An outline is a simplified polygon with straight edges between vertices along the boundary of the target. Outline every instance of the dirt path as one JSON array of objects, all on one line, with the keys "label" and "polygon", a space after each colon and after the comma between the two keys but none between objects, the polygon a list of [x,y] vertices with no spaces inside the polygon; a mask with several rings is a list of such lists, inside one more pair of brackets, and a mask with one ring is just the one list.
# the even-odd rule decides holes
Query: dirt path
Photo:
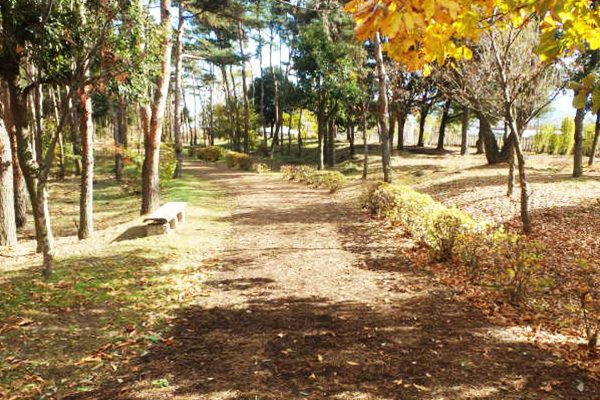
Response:
[{"label": "dirt path", "polygon": [[321,191],[282,182],[277,178],[198,165],[192,167],[204,177],[219,182],[236,200],[237,206],[232,217],[233,230],[229,247],[220,258],[220,266],[208,282],[208,293],[196,306],[180,311],[170,342],[155,347],[140,360],[137,376],[131,380],[85,397],[101,399],[322,399],[600,399],[600,385],[575,368],[564,365],[551,355],[523,342],[516,342],[500,328],[494,326],[470,306],[454,299],[449,289],[435,285],[403,258],[407,240],[380,229],[354,206]]}]

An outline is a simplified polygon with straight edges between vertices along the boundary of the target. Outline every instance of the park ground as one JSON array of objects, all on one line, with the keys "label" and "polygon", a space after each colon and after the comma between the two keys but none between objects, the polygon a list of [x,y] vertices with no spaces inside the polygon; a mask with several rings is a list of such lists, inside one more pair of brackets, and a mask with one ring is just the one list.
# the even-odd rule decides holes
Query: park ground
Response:
[{"label": "park ground", "polygon": [[[364,185],[359,178],[360,159],[342,162],[338,168],[348,174],[349,184],[336,195],[283,181],[278,173],[254,174],[187,159],[183,179],[165,184],[164,199],[188,201],[188,223],[169,236],[142,238],[137,197],[111,180],[109,170],[100,170],[96,184],[97,233],[93,240],[76,241],[77,179],[52,184],[58,255],[57,274],[50,280],[43,280],[30,231],[23,232],[23,245],[0,256],[3,272],[0,281],[0,398],[133,399],[598,399],[597,362],[578,353],[577,314],[565,304],[550,304],[544,293],[525,309],[516,309],[487,292],[473,289],[445,266],[434,263],[402,230],[365,215],[357,201]],[[592,168],[584,179],[572,180],[568,174],[568,157],[530,155],[536,237],[546,243],[544,265],[558,280],[584,260],[597,263],[600,258],[600,173]],[[487,167],[482,156],[463,157],[450,153],[398,153],[393,160],[396,180],[430,194],[438,200],[518,229],[518,201],[504,197],[506,167]],[[372,180],[379,178],[378,157],[371,157]]]}]

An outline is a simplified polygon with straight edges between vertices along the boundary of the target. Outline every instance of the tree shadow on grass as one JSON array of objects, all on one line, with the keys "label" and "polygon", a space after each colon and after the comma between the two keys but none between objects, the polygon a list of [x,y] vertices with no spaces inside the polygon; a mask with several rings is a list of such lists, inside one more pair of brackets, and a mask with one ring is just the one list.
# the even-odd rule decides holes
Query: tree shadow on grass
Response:
[{"label": "tree shadow on grass", "polygon": [[41,379],[29,384],[47,385],[45,389],[53,387],[64,393],[66,386],[90,376],[98,377],[109,376],[114,372],[109,363],[97,360],[99,348],[119,362],[120,358],[138,344],[119,349],[118,345],[132,338],[131,333],[151,328],[149,315],[157,312],[153,304],[159,297],[162,281],[176,279],[177,271],[164,271],[158,267],[169,261],[169,257],[161,254],[152,254],[140,248],[117,248],[110,254],[90,256],[73,256],[56,260],[54,277],[47,280],[32,280],[32,276],[42,276],[37,268],[23,269],[4,281],[0,286],[3,295],[0,299],[0,330],[2,334],[2,344],[0,348],[0,359],[11,357],[20,362],[0,364],[0,374],[3,384],[20,386],[19,382],[38,375]]}]

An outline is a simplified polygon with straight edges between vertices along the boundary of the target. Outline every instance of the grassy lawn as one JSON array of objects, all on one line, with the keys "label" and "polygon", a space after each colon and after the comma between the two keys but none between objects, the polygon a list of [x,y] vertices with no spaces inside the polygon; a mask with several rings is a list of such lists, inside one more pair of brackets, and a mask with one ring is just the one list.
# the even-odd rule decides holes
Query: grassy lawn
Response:
[{"label": "grassy lawn", "polygon": [[[92,239],[81,243],[71,236],[77,231],[72,221],[77,219],[77,179],[72,179],[52,186],[54,224],[57,241],[56,273],[50,280],[40,278],[39,260],[33,253],[19,254],[2,259],[4,273],[0,277],[0,375],[0,398],[58,397],[70,392],[88,390],[101,384],[108,378],[123,378],[137,369],[130,362],[155,343],[170,341],[161,335],[172,323],[173,310],[190,303],[204,292],[203,281],[215,262],[210,259],[222,247],[228,226],[225,220],[229,210],[224,194],[211,184],[188,172],[181,180],[166,182],[163,186],[162,201],[188,201],[187,223],[169,236],[145,238],[138,214],[139,197],[127,194],[100,166],[95,188],[97,235]],[[25,243],[25,247],[33,248],[33,243]]]}]

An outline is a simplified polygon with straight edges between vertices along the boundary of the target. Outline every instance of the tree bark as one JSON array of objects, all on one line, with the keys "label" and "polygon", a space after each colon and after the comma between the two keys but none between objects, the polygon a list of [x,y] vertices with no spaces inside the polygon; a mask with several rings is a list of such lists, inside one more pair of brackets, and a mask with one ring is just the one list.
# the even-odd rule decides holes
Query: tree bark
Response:
[{"label": "tree bark", "polygon": [[[241,21],[238,21],[238,33],[240,50],[242,74],[243,101],[244,111],[244,134],[243,149],[245,153],[249,153],[250,149],[250,106],[248,96],[248,92],[246,72],[246,68],[245,53],[244,44],[245,36]],[[291,120],[290,122],[290,128],[291,126]]]},{"label": "tree bark", "polygon": [[[58,142],[59,158],[59,179],[64,181],[66,174],[65,155],[63,137],[62,132],[59,132]],[[55,92],[59,92],[58,90],[50,89],[50,94],[52,105],[54,109],[55,119],[57,125],[59,123],[60,117],[58,99],[58,94]],[[67,105],[61,101],[61,108]]]},{"label": "tree bark", "polygon": [[600,139],[600,112],[598,112],[596,119],[595,128],[595,132],[588,163],[589,166],[592,166],[594,164],[599,141]]},{"label": "tree bark", "polygon": [[399,151],[404,150],[404,135],[405,127],[407,116],[407,112],[403,111],[399,113],[399,114],[397,130],[397,142],[398,140],[397,147]]},{"label": "tree bark", "polygon": [[0,248],[4,246],[13,246],[17,244],[17,229],[15,217],[14,193],[12,152],[11,151],[10,139],[3,120],[0,117]]},{"label": "tree bark", "polygon": [[461,119],[461,155],[468,155],[468,132],[470,116],[470,112],[468,108],[464,107],[463,112]]},{"label": "tree bark", "polygon": [[81,158],[82,154],[81,147],[81,139],[79,135],[78,122],[79,121],[78,108],[79,108],[78,103],[77,96],[73,96],[68,88],[69,93],[67,94],[68,98],[68,106],[70,111],[69,116],[69,125],[73,150],[73,155],[74,167],[76,175],[81,175],[82,167],[82,162]]},{"label": "tree bark", "polygon": [[[37,251],[43,253],[43,260],[44,276],[52,276],[54,255],[54,242],[51,229],[46,186],[46,175],[50,166],[45,164],[46,171],[42,171],[36,159],[33,143],[34,139],[28,128],[27,119],[27,96],[19,89],[19,76],[17,71],[10,71],[5,76],[8,86],[12,115],[17,143],[18,156],[28,190],[33,212],[38,247]],[[47,159],[51,161],[53,153],[53,147],[51,144]],[[59,124],[59,129],[63,128]]]},{"label": "tree bark", "polygon": [[580,109],[577,109],[574,121],[575,123],[575,130],[574,137],[575,141],[574,148],[574,158],[573,177],[577,178],[583,176],[583,153],[584,131],[584,121],[586,112],[584,107]]},{"label": "tree bark", "polygon": [[288,140],[288,144],[287,153],[291,155],[292,137],[291,133],[293,121],[293,111],[290,111],[289,115],[288,134],[287,132]]},{"label": "tree bark", "polygon": [[121,181],[123,177],[124,161],[124,152],[127,145],[128,127],[128,102],[122,98],[118,100],[116,115],[115,146],[115,178],[117,181]]},{"label": "tree bark", "polygon": [[363,163],[362,180],[366,180],[368,176],[368,148],[367,125],[367,109],[368,105],[366,103],[363,108],[362,118],[363,142],[363,151],[364,155],[363,159]]},{"label": "tree bark", "polygon": [[519,137],[513,132],[512,145],[518,162],[519,176],[521,195],[521,218],[523,226],[522,229],[524,234],[530,234],[532,231],[532,225],[531,216],[529,208],[530,198],[530,191],[526,173],[525,158],[521,146]]},{"label": "tree bark", "polygon": [[350,123],[347,128],[348,130],[348,136],[350,148],[349,151],[349,156],[352,160],[353,159],[355,155],[355,128],[354,124]]},{"label": "tree bark", "polygon": [[325,161],[324,140],[326,128],[326,123],[325,118],[322,111],[317,114],[318,133],[317,131],[318,137],[318,147],[319,159],[318,170],[325,170]]},{"label": "tree bark", "polygon": [[142,184],[142,199],[141,214],[146,214],[155,210],[159,205],[159,163],[162,125],[164,117],[167,96],[170,78],[172,41],[171,38],[171,0],[161,0],[161,22],[163,33],[162,53],[161,62],[161,73],[156,83],[157,88],[151,108],[151,117],[148,131],[145,138],[145,149],[146,151],[144,160]]},{"label": "tree bark", "polygon": [[92,103],[89,94],[90,87],[81,87],[78,91],[81,106],[80,125],[80,133],[82,141],[82,165],[81,182],[80,205],[80,219],[79,223],[78,236],[80,240],[88,238],[94,233],[93,214],[93,190],[94,168],[94,157],[93,153],[94,129],[92,118]]},{"label": "tree bark", "polygon": [[303,110],[301,107],[299,116],[297,129],[298,141],[297,140],[298,146],[298,152],[297,154],[299,159],[302,155],[302,150],[303,142],[301,128],[302,130],[302,118]]},{"label": "tree bark", "polygon": [[27,210],[28,194],[24,176],[18,157],[16,130],[13,118],[13,111],[10,104],[10,98],[8,90],[5,84],[1,84],[2,100],[4,108],[3,120],[9,136],[11,153],[13,180],[13,189],[16,227],[21,228],[25,226],[27,221]]},{"label": "tree bark", "polygon": [[335,143],[336,131],[335,118],[331,115],[328,120],[327,126],[327,165],[330,169],[335,166]]},{"label": "tree bark", "polygon": [[514,147],[511,146],[509,153],[508,161],[509,169],[507,185],[507,197],[512,197],[513,193],[514,193],[515,177],[515,157],[514,153],[515,153]]},{"label": "tree bark", "polygon": [[175,94],[174,103],[174,134],[176,166],[174,173],[174,178],[180,178],[182,175],[183,151],[182,130],[182,84],[183,62],[183,41],[185,25],[183,2],[180,1],[179,6],[179,12],[175,51],[175,85],[174,90]]},{"label": "tree bark", "polygon": [[374,41],[375,49],[375,58],[377,67],[377,71],[379,94],[379,109],[378,116],[380,129],[381,139],[382,162],[384,178],[384,182],[391,183],[392,179],[391,174],[391,169],[390,165],[391,159],[389,144],[389,133],[387,125],[388,115],[387,84],[387,77],[382,54],[380,34],[376,32]]},{"label": "tree bark", "polygon": [[419,133],[417,146],[420,147],[424,147],[424,135],[426,120],[429,113],[430,107],[429,105],[423,105],[420,110],[419,129]]},{"label": "tree bark", "polygon": [[504,144],[501,150],[500,149],[490,123],[483,113],[477,111],[477,115],[480,123],[480,136],[483,138],[482,143],[488,164],[496,164],[504,162],[507,162],[509,157],[511,146],[510,142],[512,140],[510,136]]},{"label": "tree bark", "polygon": [[[389,126],[388,130],[389,146],[390,152],[394,149],[394,145],[393,143],[394,139],[394,135],[396,124],[396,113],[392,110],[388,110],[389,116]],[[389,103],[389,98],[388,100],[388,105]]]},{"label": "tree bark", "polygon": [[440,124],[438,137],[437,150],[443,150],[444,148],[445,134],[448,121],[451,102],[448,99],[444,105]]}]

